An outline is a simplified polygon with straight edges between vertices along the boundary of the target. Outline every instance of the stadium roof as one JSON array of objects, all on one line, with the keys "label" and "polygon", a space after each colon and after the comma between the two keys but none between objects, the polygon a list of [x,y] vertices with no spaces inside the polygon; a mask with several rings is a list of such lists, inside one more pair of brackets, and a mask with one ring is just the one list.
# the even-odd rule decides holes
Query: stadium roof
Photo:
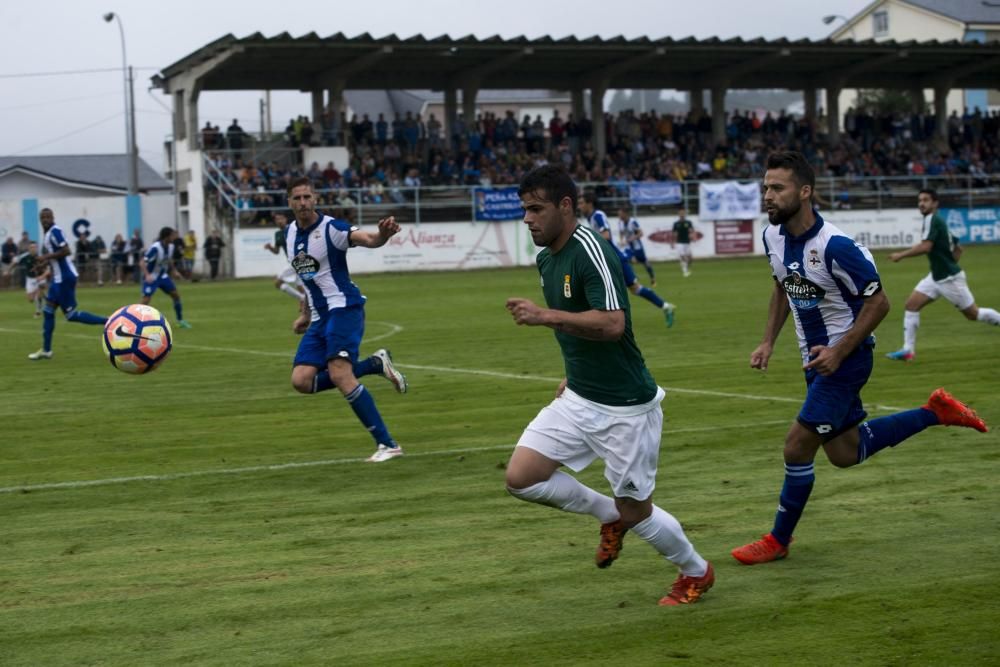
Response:
[{"label": "stadium roof", "polygon": [[168,92],[196,87],[199,91],[244,90],[402,89],[540,89],[571,90],[597,87],[642,89],[745,88],[794,89],[839,87],[912,89],[917,87],[994,88],[1000,80],[1000,42],[927,42],[733,39],[613,38],[502,38],[398,36],[375,38],[366,33],[351,38],[339,33],[323,38],[313,32],[296,38],[284,32],[269,38],[258,32],[242,38],[227,34],[170,65],[153,77],[153,83]]},{"label": "stadium roof", "polygon": [[[123,154],[109,155],[7,156],[0,156],[0,178],[10,173],[21,172],[71,185],[120,191],[124,193],[128,191],[127,164],[127,156]],[[172,191],[172,183],[166,180],[146,163],[140,159],[138,163],[138,187],[140,191]]]},{"label": "stadium roof", "polygon": [[907,3],[967,24],[1000,24],[1000,5],[994,0],[903,0]]}]

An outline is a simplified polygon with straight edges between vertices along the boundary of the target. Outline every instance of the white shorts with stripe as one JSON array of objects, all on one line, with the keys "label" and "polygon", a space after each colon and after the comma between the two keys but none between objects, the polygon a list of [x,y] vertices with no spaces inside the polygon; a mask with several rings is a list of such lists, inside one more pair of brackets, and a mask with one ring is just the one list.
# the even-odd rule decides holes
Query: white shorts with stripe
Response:
[{"label": "white shorts with stripe", "polygon": [[290,264],[288,265],[276,274],[276,279],[281,280],[281,281],[293,285],[298,284],[299,279],[297,274]]},{"label": "white shorts with stripe", "polygon": [[605,461],[605,475],[616,497],[628,497],[643,501],[652,495],[655,485],[663,419],[660,403],[666,394],[659,386],[655,398],[646,404],[634,406],[609,406],[592,402],[567,389],[540,412],[525,429],[517,445],[530,448],[576,472],[583,470],[598,457]]},{"label": "white shorts with stripe", "polygon": [[975,300],[967,284],[965,270],[940,281],[935,281],[930,273],[916,285],[915,290],[924,294],[932,299],[943,298],[951,303],[959,310],[964,310],[974,304]]}]

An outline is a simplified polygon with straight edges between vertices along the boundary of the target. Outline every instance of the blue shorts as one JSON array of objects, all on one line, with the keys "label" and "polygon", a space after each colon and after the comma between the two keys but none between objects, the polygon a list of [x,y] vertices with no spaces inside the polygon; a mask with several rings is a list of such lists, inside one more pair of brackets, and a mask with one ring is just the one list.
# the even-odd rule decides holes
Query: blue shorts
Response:
[{"label": "blue shorts", "polygon": [[638,281],[627,257],[622,254],[620,256],[622,268],[624,276],[624,280],[626,287],[630,287]]},{"label": "blue shorts", "polygon": [[60,307],[64,312],[68,312],[76,308],[77,304],[75,294],[75,290],[77,282],[75,279],[69,280],[64,276],[62,283],[51,282],[45,298],[48,301]]},{"label": "blue shorts", "polygon": [[638,249],[631,249],[627,251],[630,258],[635,259],[638,263],[643,264],[647,264],[647,259],[645,253],[644,248],[640,248]]},{"label": "blue shorts", "polygon": [[806,371],[807,396],[796,420],[803,426],[829,440],[849,430],[864,420],[867,414],[862,405],[860,391],[868,380],[873,368],[873,347],[869,344],[864,344],[844,360],[836,372],[829,376],[823,376],[812,369]]},{"label": "blue shorts", "polygon": [[357,361],[364,330],[365,317],[363,305],[331,310],[325,317],[311,323],[301,340],[293,362],[294,366],[305,365],[326,368],[330,359],[341,358],[349,360],[352,364]]},{"label": "blue shorts", "polygon": [[169,276],[161,276],[152,283],[147,283],[143,280],[142,287],[142,295],[145,297],[150,297],[159,289],[160,289],[169,294],[176,291],[176,287],[172,280]]}]

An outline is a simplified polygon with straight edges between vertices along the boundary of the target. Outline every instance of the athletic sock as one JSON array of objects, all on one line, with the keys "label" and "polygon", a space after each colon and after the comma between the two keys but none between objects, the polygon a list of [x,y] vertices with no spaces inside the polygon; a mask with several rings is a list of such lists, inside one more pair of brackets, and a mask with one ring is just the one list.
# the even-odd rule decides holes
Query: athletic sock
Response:
[{"label": "athletic sock", "polygon": [[177,299],[174,303],[174,308],[176,316],[179,321],[183,320],[182,307],[182,303],[180,299]]},{"label": "athletic sock", "polygon": [[650,279],[650,280],[655,282],[655,275],[654,270],[651,265],[647,264],[645,267]]},{"label": "athletic sock", "polygon": [[284,283],[278,287],[279,289],[287,294],[292,297],[300,301],[304,299],[303,293],[298,290],[292,285]]},{"label": "athletic sock", "polygon": [[569,512],[594,516],[602,523],[610,523],[618,520],[620,516],[613,499],[588,487],[571,475],[557,470],[549,479],[523,489],[508,488],[508,492],[520,499],[557,508]]},{"label": "athletic sock", "polygon": [[356,378],[368,375],[377,374],[382,374],[383,370],[382,360],[377,357],[371,356],[353,364],[353,372]]},{"label": "athletic sock", "polygon": [[683,575],[696,577],[706,574],[708,564],[697,552],[686,536],[677,519],[654,504],[651,515],[633,527],[631,531],[647,542],[666,559],[679,567]]},{"label": "athletic sock", "polygon": [[335,386],[332,382],[328,369],[323,369],[318,372],[314,378],[311,393],[319,393],[330,389]]},{"label": "athletic sock", "polygon": [[86,311],[73,310],[69,313],[66,316],[67,321],[93,325],[105,325],[107,318],[95,315]]},{"label": "athletic sock", "polygon": [[396,444],[390,435],[372,397],[363,384],[359,384],[356,388],[345,396],[358,418],[372,436],[377,444],[383,444],[394,448]]},{"label": "athletic sock", "polygon": [[979,308],[978,313],[977,320],[982,321],[995,326],[1000,326],[1000,312],[991,308]]},{"label": "athletic sock", "polygon": [[55,326],[55,313],[50,307],[46,306],[43,312],[43,351],[51,351],[52,338]]},{"label": "athletic sock", "polygon": [[780,544],[787,546],[791,541],[792,535],[806,505],[815,481],[814,466],[813,461],[805,464],[793,464],[785,463],[785,477],[779,500],[779,506],[775,516],[774,527],[771,533]]},{"label": "athletic sock", "polygon": [[859,438],[857,462],[861,463],[886,447],[894,446],[913,435],[922,431],[928,427],[939,424],[938,419],[932,411],[922,408],[917,408],[863,422],[858,426]]},{"label": "athletic sock", "polygon": [[915,344],[917,332],[920,322],[920,316],[919,312],[913,311],[905,311],[903,324],[904,330],[904,340],[903,349],[911,353],[915,352]]},{"label": "athletic sock", "polygon": [[664,302],[652,289],[642,286],[637,294],[639,296],[646,299],[658,307],[662,309]]}]

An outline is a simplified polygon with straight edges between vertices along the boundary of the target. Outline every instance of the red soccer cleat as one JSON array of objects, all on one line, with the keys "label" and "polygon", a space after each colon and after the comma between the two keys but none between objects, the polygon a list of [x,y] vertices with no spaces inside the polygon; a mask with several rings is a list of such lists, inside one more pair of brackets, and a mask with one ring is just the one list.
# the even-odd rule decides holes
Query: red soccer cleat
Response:
[{"label": "red soccer cleat", "polygon": [[624,536],[627,530],[619,519],[618,521],[602,524],[600,530],[600,543],[595,555],[595,562],[598,568],[607,568],[617,559],[622,548]]},{"label": "red soccer cleat", "polygon": [[706,572],[700,577],[692,577],[681,574],[674,582],[670,592],[659,601],[659,606],[672,606],[696,603],[714,585],[715,579],[714,570],[710,562]]},{"label": "red soccer cleat", "polygon": [[950,426],[959,426],[971,428],[984,433],[988,431],[986,424],[977,414],[974,410],[955,398],[942,388],[938,388],[931,395],[923,408],[932,411],[937,417],[941,425]]},{"label": "red soccer cleat", "polygon": [[753,565],[783,559],[788,556],[788,547],[777,541],[772,534],[768,533],[759,540],[734,549],[731,553],[735,559],[746,565]]}]

